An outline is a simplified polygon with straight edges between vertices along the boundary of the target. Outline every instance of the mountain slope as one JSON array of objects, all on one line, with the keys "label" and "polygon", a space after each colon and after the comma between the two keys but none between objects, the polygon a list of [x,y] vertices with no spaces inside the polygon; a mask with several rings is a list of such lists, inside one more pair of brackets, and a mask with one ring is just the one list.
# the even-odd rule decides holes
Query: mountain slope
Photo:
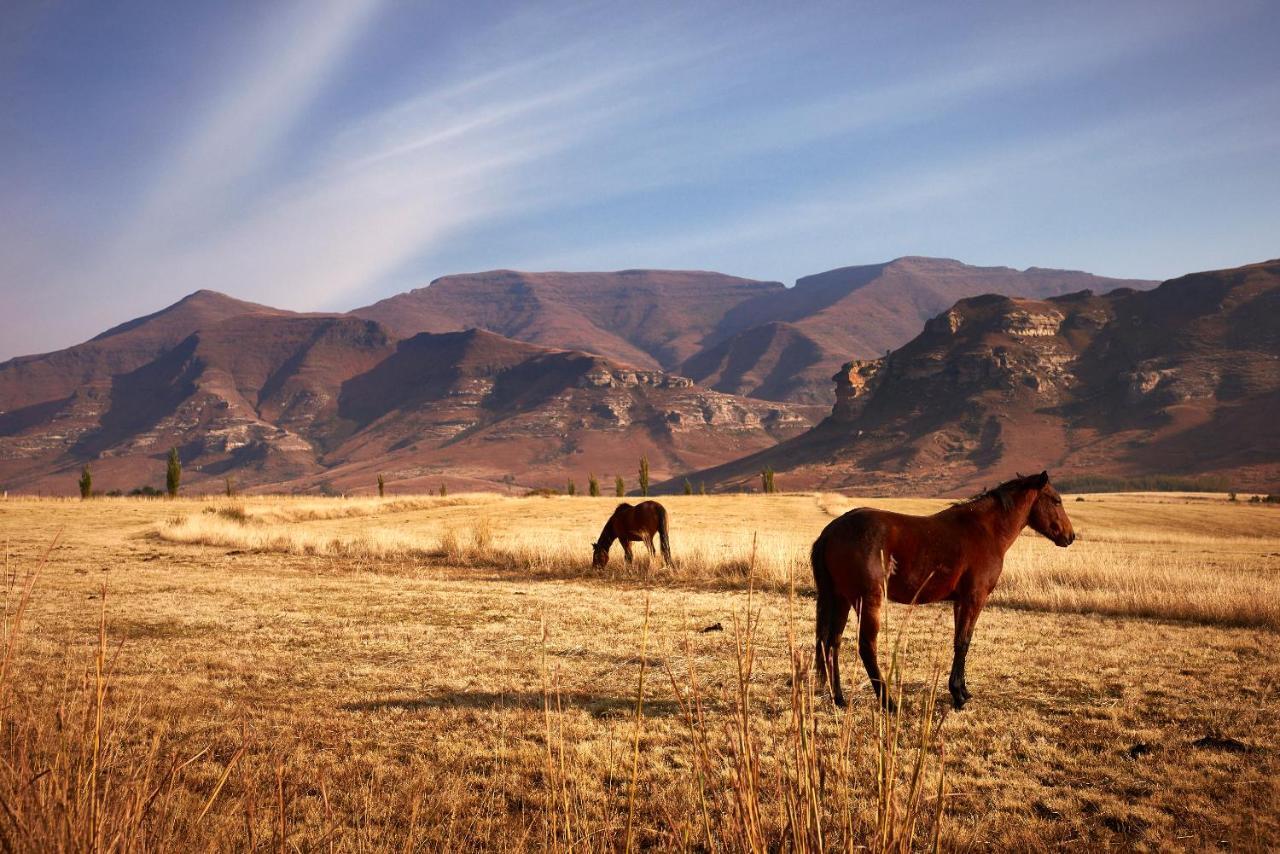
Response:
[{"label": "mountain slope", "polygon": [[50,353],[17,357],[0,364],[0,412],[10,412],[34,405],[52,403],[108,380],[112,375],[137,369],[177,344],[196,330],[228,318],[242,315],[285,316],[293,313],[235,299],[217,292],[202,290],[191,294],[174,304],[152,314],[118,325],[81,344]]},{"label": "mountain slope", "polygon": [[353,311],[354,315],[379,321],[403,338],[420,332],[442,332],[479,328],[538,345],[596,353],[619,363],[645,369],[673,368],[704,346],[704,339],[722,324],[726,313],[743,302],[785,290],[780,283],[743,279],[712,272],[637,270],[603,273],[529,273],[503,270],[439,278],[429,285]]},{"label": "mountain slope", "polygon": [[36,388],[26,388],[20,371],[11,375],[12,399],[38,399],[42,383],[74,389],[68,397],[0,412],[0,480],[6,488],[71,493],[78,467],[90,461],[100,491],[158,484],[168,448],[179,447],[189,489],[216,492],[228,476],[241,487],[299,490],[327,487],[368,489],[382,471],[393,481],[446,477],[463,486],[493,486],[508,474],[524,485],[561,485],[572,471],[585,486],[585,466],[629,472],[642,452],[650,455],[655,478],[758,450],[806,429],[820,412],[704,391],[681,377],[621,367],[601,357],[526,344],[477,330],[397,339],[379,323],[348,315],[299,315],[262,309],[236,314],[237,306],[214,301],[222,310],[197,315],[186,308],[175,314],[153,316],[99,338],[104,341],[133,340],[138,346],[110,351],[126,355],[100,365],[87,384],[80,373],[57,374],[60,365],[77,365],[88,345],[34,359],[40,367]]},{"label": "mountain slope", "polygon": [[[927,320],[962,298],[988,293],[1044,298],[1086,289],[1102,292],[1121,287],[1150,288],[1156,282],[1110,279],[1080,272],[1034,268],[1020,271],[1005,267],[976,267],[948,259],[905,257],[883,264],[842,268],[800,279],[792,289],[763,296],[730,310],[720,328],[721,342],[682,364],[681,372],[710,387],[770,399],[831,403],[830,376],[847,358],[873,358],[906,343],[917,334]],[[781,322],[789,325],[788,336],[804,345],[760,349],[759,340],[776,335],[772,325]],[[787,381],[782,385],[772,378],[786,375]],[[751,352],[760,351],[753,363]]]},{"label": "mountain slope", "polygon": [[784,486],[875,488],[879,491],[966,491],[1000,479],[1018,469],[1125,476],[1142,474],[1223,475],[1242,488],[1274,489],[1280,478],[1280,354],[1280,262],[1272,261],[1236,269],[1195,274],[1172,280],[1149,292],[1122,289],[1102,296],[1087,291],[1038,301],[993,295],[964,299],[930,321],[919,336],[884,358],[848,362],[835,377],[837,401],[830,417],[810,432],[753,456],[694,476],[723,486],[747,481],[766,465],[774,468]]},{"label": "mountain slope", "polygon": [[396,353],[371,371],[344,385],[339,414],[359,426],[357,433],[326,457],[327,478],[337,485],[366,485],[381,470],[399,482],[424,486],[445,477],[496,483],[510,477],[520,484],[560,486],[571,476],[585,490],[587,473],[631,475],[641,454],[648,455],[655,478],[697,466],[700,460],[724,460],[768,446],[806,429],[813,421],[813,411],[704,391],[682,377],[622,367],[593,354],[536,347],[476,329],[458,333],[423,333],[399,343]]}]

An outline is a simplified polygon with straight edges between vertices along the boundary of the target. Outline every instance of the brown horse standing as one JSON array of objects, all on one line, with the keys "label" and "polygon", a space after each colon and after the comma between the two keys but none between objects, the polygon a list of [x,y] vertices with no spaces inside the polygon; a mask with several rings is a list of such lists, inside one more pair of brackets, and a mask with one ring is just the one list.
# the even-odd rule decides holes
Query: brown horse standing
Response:
[{"label": "brown horse standing", "polygon": [[604,527],[597,541],[593,543],[593,567],[601,568],[607,565],[611,546],[615,539],[621,542],[627,564],[633,561],[631,542],[643,541],[652,557],[655,553],[653,537],[660,534],[663,559],[668,566],[672,563],[666,509],[658,502],[647,500],[633,506],[625,502],[618,505]]},{"label": "brown horse standing", "polygon": [[891,712],[895,707],[877,665],[877,642],[884,597],[896,603],[932,603],[947,600],[954,602],[954,656],[948,686],[956,709],[961,709],[971,696],[965,684],[965,662],[975,622],[1001,574],[1005,554],[1024,527],[1029,526],[1063,548],[1075,541],[1074,530],[1046,471],[1036,475],[1018,478],[930,516],[915,516],[865,508],[854,509],[829,523],[812,546],[811,559],[817,591],[816,660],[819,680],[830,679],[835,704],[845,706],[839,675],[839,649],[851,607],[859,613],[858,650],[878,698]]}]

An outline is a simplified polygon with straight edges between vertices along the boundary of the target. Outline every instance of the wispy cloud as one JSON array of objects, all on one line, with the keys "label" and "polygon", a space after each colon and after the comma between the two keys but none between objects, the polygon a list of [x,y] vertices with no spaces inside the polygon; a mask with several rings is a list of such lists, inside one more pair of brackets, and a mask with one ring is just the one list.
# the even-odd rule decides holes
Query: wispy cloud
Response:
[{"label": "wispy cloud", "polygon": [[[1040,190],[1019,203],[1042,212],[1072,175],[1123,176],[1213,156],[1229,145],[1244,153],[1274,148],[1275,124],[1248,116],[1248,98],[1274,106],[1274,96],[1203,84],[1202,71],[1187,71],[1184,96],[1163,85],[1159,103],[1145,103],[1147,65],[1169,61],[1170,46],[1195,44],[1201,29],[1241,30],[1252,11],[1245,5],[1226,16],[1195,4],[1129,5],[1000,8],[981,23],[949,6],[871,13],[861,6],[815,4],[796,16],[767,5],[626,6],[608,3],[539,4],[506,10],[404,6],[375,0],[260,6],[255,31],[212,31],[215,59],[189,75],[199,96],[156,118],[155,159],[134,169],[144,176],[138,202],[102,222],[82,253],[60,251],[56,218],[22,215],[32,193],[0,199],[0,210],[22,219],[0,242],[0,270],[13,281],[45,280],[102,311],[136,314],[202,286],[293,308],[347,307],[393,279],[417,284],[463,266],[721,266],[745,275],[803,274],[822,263],[811,248],[825,243],[831,256],[864,248],[872,257],[841,257],[839,264],[873,260],[955,221],[944,216],[968,196],[1026,179]],[[887,221],[902,232],[880,244]],[[984,238],[970,225],[955,240]],[[23,296],[50,305],[66,297]]]}]

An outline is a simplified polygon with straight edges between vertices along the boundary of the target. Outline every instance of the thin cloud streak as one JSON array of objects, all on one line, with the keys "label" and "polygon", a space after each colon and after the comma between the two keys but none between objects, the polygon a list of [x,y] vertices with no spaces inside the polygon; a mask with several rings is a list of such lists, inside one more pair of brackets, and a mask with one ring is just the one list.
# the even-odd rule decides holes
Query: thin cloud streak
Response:
[{"label": "thin cloud streak", "polygon": [[[226,61],[201,72],[208,95],[192,113],[158,117],[168,153],[149,166],[142,202],[110,224],[105,251],[61,254],[52,224],[27,228],[23,239],[0,237],[0,263],[12,281],[54,281],[57,293],[81,294],[98,309],[139,314],[202,286],[296,309],[338,308],[446,273],[493,267],[719,266],[743,275],[768,276],[885,259],[889,251],[950,227],[968,199],[1022,179],[1029,189],[1022,199],[1001,198],[1041,216],[1076,178],[1117,182],[1188,162],[1207,163],[1228,149],[1248,154],[1275,149],[1275,122],[1249,117],[1239,104],[1276,103],[1265,87],[1233,99],[1221,83],[1180,99],[1167,85],[1147,104],[1146,64],[1183,60],[1200,30],[1229,30],[1251,15],[1247,6],[1226,17],[1192,4],[1167,6],[1157,20],[1142,6],[1048,9],[1015,5],[976,25],[948,7],[868,18],[864,9],[817,6],[803,17],[748,7],[683,7],[675,13],[606,5],[540,6],[489,16],[442,15],[457,25],[429,49],[388,35],[406,20],[435,38],[439,14],[361,0],[349,4],[269,6],[249,52],[242,33],[220,34]],[[1112,105],[1094,95],[1102,77],[1118,79]],[[947,245],[986,239],[968,222]],[[903,233],[881,243],[849,233],[884,237],[888,221]],[[1204,71],[1191,69],[1187,85],[1200,87]]]}]

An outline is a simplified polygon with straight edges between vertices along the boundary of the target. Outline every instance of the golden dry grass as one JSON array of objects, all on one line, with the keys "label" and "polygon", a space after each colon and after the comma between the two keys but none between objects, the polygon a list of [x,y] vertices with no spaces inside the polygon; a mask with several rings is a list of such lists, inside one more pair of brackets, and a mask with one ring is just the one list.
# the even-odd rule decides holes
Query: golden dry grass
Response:
[{"label": "golden dry grass", "polygon": [[[1040,610],[1143,616],[1280,629],[1280,528],[1280,514],[1272,508],[1182,498],[1156,505],[1145,497],[1089,496],[1084,502],[1067,502],[1081,537],[1071,549],[1053,549],[1028,530],[1012,550],[995,601],[1003,605]],[[474,495],[445,498],[328,501],[264,499],[205,504],[199,513],[176,514],[158,528],[163,539],[249,550],[337,557],[356,561],[421,563],[489,568],[542,577],[593,577],[588,543],[617,500],[570,498],[522,499]],[[642,565],[627,571],[617,547],[605,578],[634,580],[645,571],[654,582],[704,588],[745,587],[748,566],[755,566],[756,586],[781,593],[795,580],[801,593],[812,591],[807,550],[828,519],[864,502],[904,512],[926,513],[944,507],[946,502],[909,499],[851,499],[828,493],[771,496],[674,497],[665,499],[680,524],[674,531],[676,563],[673,567]],[[522,526],[508,520],[532,513],[536,523]]]},{"label": "golden dry grass", "polygon": [[[663,499],[672,510],[676,566],[649,591],[616,560],[602,578],[587,570],[588,545],[614,500],[460,497],[353,501],[252,498],[236,502],[0,502],[12,616],[24,576],[62,530],[36,581],[22,627],[6,619],[2,796],[28,824],[3,821],[9,847],[32,850],[32,839],[159,847],[383,850],[575,848],[711,847],[929,847],[935,828],[945,849],[1082,846],[1271,848],[1277,838],[1280,656],[1274,611],[1280,510],[1189,499],[1168,504],[1104,496],[1067,504],[1084,538],[1067,551],[1027,536],[1014,547],[1000,599],[982,618],[970,658],[971,707],[950,716],[928,695],[936,672],[947,665],[951,617],[947,608],[891,609],[887,638],[900,638],[904,705],[890,751],[857,661],[846,645],[847,716],[810,703],[804,680],[812,626],[803,551],[826,520],[861,501],[824,494]],[[742,590],[753,537],[764,593]],[[514,532],[504,521],[515,510],[538,518],[541,534]],[[922,513],[941,502],[877,501],[880,505]],[[742,655],[747,614],[758,614],[749,655]],[[944,797],[935,798],[940,754],[946,761]],[[902,765],[887,778],[877,764],[895,754]],[[892,833],[910,812],[916,823],[905,838]],[[793,571],[802,590],[794,601],[783,592]],[[636,688],[643,677],[645,698],[637,725]],[[98,644],[105,582],[105,644]]]}]

